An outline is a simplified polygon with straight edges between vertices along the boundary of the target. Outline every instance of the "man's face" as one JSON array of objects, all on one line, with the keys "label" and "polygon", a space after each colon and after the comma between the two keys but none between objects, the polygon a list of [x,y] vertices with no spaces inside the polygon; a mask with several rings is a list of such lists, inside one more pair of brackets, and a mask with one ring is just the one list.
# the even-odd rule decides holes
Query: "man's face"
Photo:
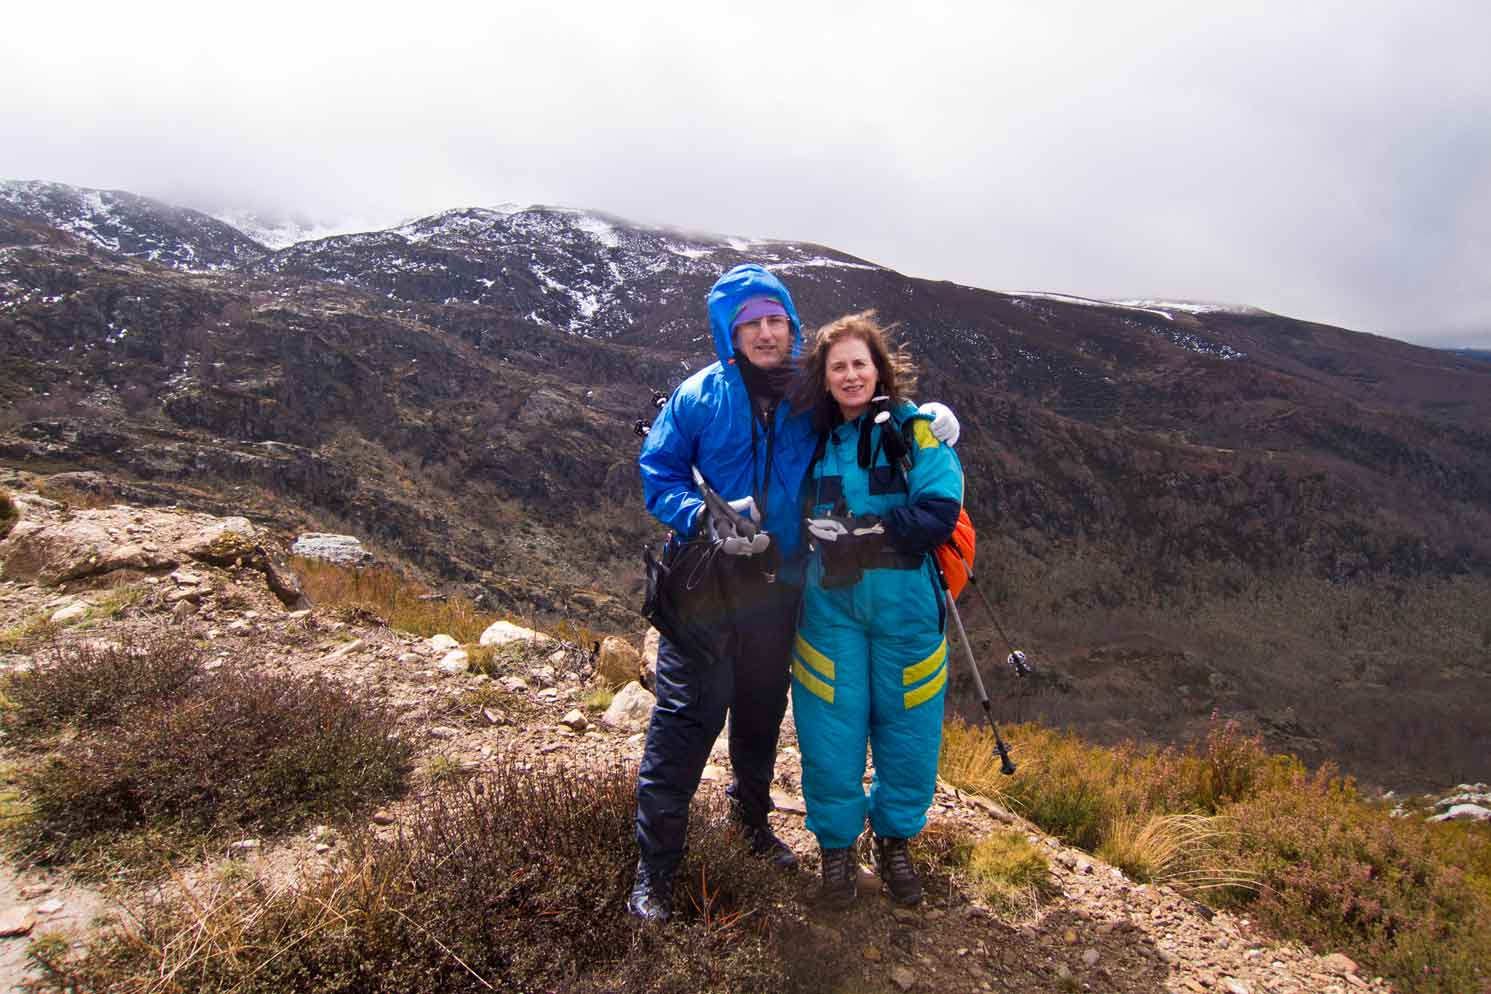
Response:
[{"label": "man's face", "polygon": [[769,315],[749,321],[736,325],[734,332],[735,346],[756,366],[763,369],[775,368],[788,358],[790,348],[791,324],[785,315]]}]

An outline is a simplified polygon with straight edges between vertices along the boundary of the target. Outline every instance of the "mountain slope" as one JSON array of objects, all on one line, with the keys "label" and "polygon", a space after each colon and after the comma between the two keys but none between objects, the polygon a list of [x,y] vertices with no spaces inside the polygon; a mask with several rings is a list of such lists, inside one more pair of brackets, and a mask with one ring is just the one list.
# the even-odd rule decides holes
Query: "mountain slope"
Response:
[{"label": "mountain slope", "polygon": [[[702,301],[720,270],[750,258],[783,272],[809,325],[871,305],[895,323],[924,368],[922,395],[952,402],[963,419],[969,510],[980,527],[983,579],[1008,630],[1077,689],[1033,698],[1000,680],[1005,708],[1078,723],[1098,738],[1193,736],[1215,711],[1248,717],[1279,746],[1315,758],[1336,756],[1393,783],[1487,778],[1478,765],[1491,750],[1491,634],[1483,618],[1491,582],[1491,363],[1265,313],[1148,301],[1117,304],[1050,295],[1004,294],[908,277],[817,246],[684,236],[567,209],[453,210],[386,231],[308,242],[211,273],[165,268],[101,248],[46,222],[69,220],[1,206],[0,329],[10,351],[0,377],[0,459],[25,471],[100,470],[134,499],[248,513],[287,534],[300,527],[358,532],[378,550],[517,612],[635,625],[638,547],[658,531],[642,512],[630,423],[650,413],[647,397],[714,359]],[[982,606],[967,608],[982,658],[1003,656]]]}]

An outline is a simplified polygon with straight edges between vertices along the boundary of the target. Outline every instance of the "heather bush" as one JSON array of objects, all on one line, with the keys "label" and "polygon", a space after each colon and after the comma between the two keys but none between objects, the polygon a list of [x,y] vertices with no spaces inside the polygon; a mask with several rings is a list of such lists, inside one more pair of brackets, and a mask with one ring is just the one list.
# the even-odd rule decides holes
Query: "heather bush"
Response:
[{"label": "heather bush", "polygon": [[201,673],[204,660],[201,650],[185,637],[164,630],[143,634],[122,636],[117,642],[54,644],[41,658],[36,668],[9,676],[3,691],[15,707],[5,714],[5,726],[13,739],[30,743],[70,724],[86,730],[116,725],[127,712],[143,706],[162,706],[181,695],[190,681]]},{"label": "heather bush", "polygon": [[[702,798],[695,808],[689,851],[675,886],[676,921],[663,928],[638,923],[623,911],[634,863],[635,769],[617,767],[595,772],[504,764],[476,778],[437,786],[397,836],[356,836],[324,876],[288,893],[250,884],[225,895],[202,895],[140,907],[138,921],[98,940],[70,963],[59,950],[48,961],[50,989],[151,989],[155,978],[172,977],[172,990],[232,990],[245,994],[275,994],[291,990],[402,994],[562,990],[576,992],[811,991],[836,988],[828,963],[800,938],[805,925],[795,910],[809,884],[748,855],[724,817],[723,803]],[[188,932],[201,940],[179,942]]]},{"label": "heather bush", "polygon": [[[19,776],[29,815],[11,828],[17,854],[34,863],[75,863],[84,875],[101,867],[95,860],[156,861],[162,855],[156,847],[180,848],[249,833],[280,834],[313,819],[335,819],[399,791],[408,774],[411,746],[391,734],[393,719],[385,710],[322,679],[284,676],[227,668],[198,676],[175,699],[142,703],[69,742]],[[80,680],[72,695],[84,703],[95,699]]]},{"label": "heather bush", "polygon": [[1479,846],[1464,846],[1469,834],[1448,833],[1414,818],[1392,818],[1381,806],[1364,802],[1351,782],[1325,769],[1266,786],[1225,810],[1239,831],[1231,839],[1234,858],[1257,873],[1264,883],[1249,912],[1281,933],[1325,951],[1340,949],[1409,990],[1429,994],[1480,994],[1491,981],[1491,883],[1486,875],[1486,831],[1480,826]]}]

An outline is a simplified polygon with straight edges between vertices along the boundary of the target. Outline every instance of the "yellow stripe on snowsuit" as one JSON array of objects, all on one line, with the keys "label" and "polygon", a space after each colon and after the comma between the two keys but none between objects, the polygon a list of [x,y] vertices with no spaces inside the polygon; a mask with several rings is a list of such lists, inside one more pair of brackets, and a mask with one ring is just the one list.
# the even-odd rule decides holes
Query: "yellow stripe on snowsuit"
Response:
[{"label": "yellow stripe on snowsuit", "polygon": [[945,637],[933,653],[918,663],[903,670],[903,686],[909,686],[919,682],[932,674],[945,659],[947,654],[947,643]]},{"label": "yellow stripe on snowsuit", "polygon": [[919,449],[939,448],[941,444],[931,432],[930,422],[921,418],[916,418],[913,423],[912,430],[913,439]]},{"label": "yellow stripe on snowsuit", "polygon": [[835,668],[833,662],[813,647],[799,634],[795,638],[794,650],[806,664],[830,681],[835,680]]},{"label": "yellow stripe on snowsuit", "polygon": [[925,702],[942,690],[947,680],[947,670],[944,664],[937,672],[936,677],[915,690],[904,694],[904,708],[909,710]]},{"label": "yellow stripe on snowsuit", "polygon": [[804,688],[829,704],[834,703],[834,688],[819,678],[803,665],[800,659],[793,658],[793,675]]}]

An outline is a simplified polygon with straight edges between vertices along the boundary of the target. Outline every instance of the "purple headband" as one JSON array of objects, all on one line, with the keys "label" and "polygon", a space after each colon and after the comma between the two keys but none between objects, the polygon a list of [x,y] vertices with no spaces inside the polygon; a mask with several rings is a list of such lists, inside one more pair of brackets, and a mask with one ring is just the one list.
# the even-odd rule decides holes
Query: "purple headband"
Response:
[{"label": "purple headband", "polygon": [[733,319],[731,327],[732,332],[740,324],[773,315],[788,316],[785,307],[778,299],[768,296],[759,296],[747,300],[737,311]]}]

